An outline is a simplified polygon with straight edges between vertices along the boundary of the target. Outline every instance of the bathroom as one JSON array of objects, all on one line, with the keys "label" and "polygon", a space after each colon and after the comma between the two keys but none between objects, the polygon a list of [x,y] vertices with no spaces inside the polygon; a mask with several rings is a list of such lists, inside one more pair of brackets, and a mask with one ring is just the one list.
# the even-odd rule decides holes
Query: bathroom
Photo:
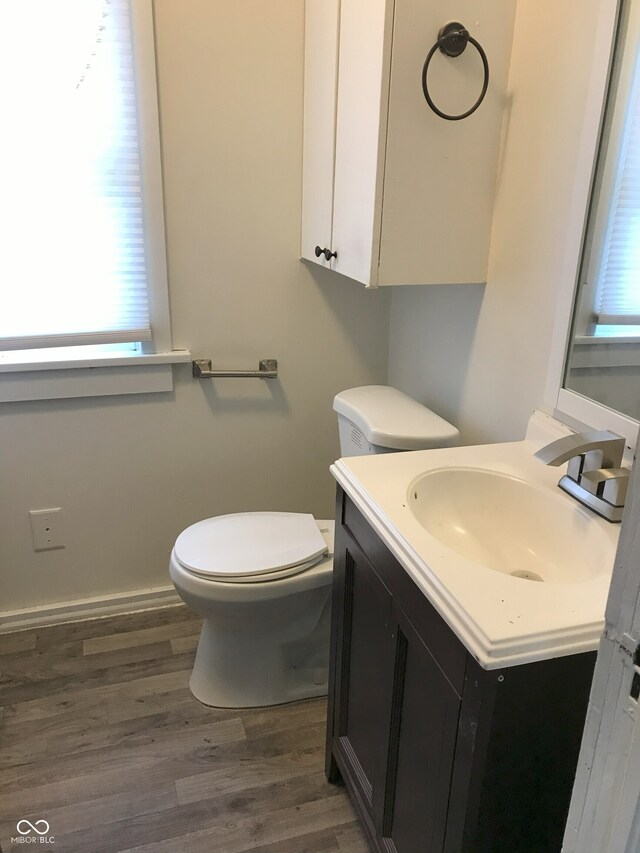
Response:
[{"label": "bathroom", "polygon": [[[222,2],[155,0],[154,10],[172,347],[225,368],[252,366],[261,358],[278,359],[278,381],[194,381],[189,362],[172,366],[173,390],[0,403],[0,613],[4,624],[15,629],[176,604],[177,598],[167,573],[168,556],[179,533],[195,521],[220,514],[260,510],[309,512],[320,518],[334,517],[336,488],[328,466],[340,455],[332,399],[344,388],[386,383],[401,389],[458,427],[464,446],[522,439],[532,412],[549,403],[548,374],[557,317],[561,317],[566,223],[571,221],[577,158],[593,72],[590,63],[603,15],[600,2],[517,0],[509,67],[509,83],[493,213],[487,283],[370,289],[299,260],[303,127],[304,7],[302,0]],[[34,551],[28,511],[61,506],[59,534],[64,548]],[[254,843],[254,849],[294,850],[275,839]],[[25,817],[39,820],[41,803],[24,801]],[[120,851],[145,844],[143,830],[136,839],[104,850]],[[340,851],[356,853],[362,840],[344,837]],[[55,762],[42,773],[42,785],[54,783]],[[32,659],[26,680],[38,680],[38,662]],[[77,850],[91,836],[77,829]],[[168,832],[146,842],[152,846],[173,836]],[[338,850],[321,838],[318,849]]]}]

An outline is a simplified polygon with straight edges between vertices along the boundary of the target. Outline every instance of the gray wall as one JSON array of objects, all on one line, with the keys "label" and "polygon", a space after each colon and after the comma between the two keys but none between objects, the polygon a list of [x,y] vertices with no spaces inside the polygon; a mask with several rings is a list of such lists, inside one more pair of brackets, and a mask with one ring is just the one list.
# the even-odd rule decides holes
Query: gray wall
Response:
[{"label": "gray wall", "polygon": [[[393,293],[391,314],[389,381],[424,401],[458,425],[466,444],[522,439],[531,410],[542,405],[565,250],[565,228],[569,217],[597,20],[598,4],[571,0],[518,0],[498,190],[493,227],[487,286],[396,288]],[[470,118],[465,132],[473,132]]]},{"label": "gray wall", "polygon": [[[564,250],[563,229],[568,216],[596,22],[596,6],[575,0],[519,0],[487,285],[398,288],[374,293],[320,270],[312,272],[298,261],[301,183],[303,4],[300,0],[214,4],[204,0],[156,0],[158,62],[171,297],[175,345],[229,366],[254,364],[259,357],[278,357],[282,381],[276,385],[249,381],[202,384],[191,380],[187,366],[177,368],[174,394],[5,405],[0,407],[0,610],[165,586],[167,556],[177,533],[191,522],[213,514],[262,508],[308,510],[319,516],[332,515],[334,489],[327,468],[339,451],[330,400],[340,388],[387,380],[398,385],[460,426],[465,443],[521,439],[531,411],[542,404]],[[35,554],[30,543],[28,509],[63,505],[67,522],[67,549]]]},{"label": "gray wall", "polygon": [[[332,405],[333,394],[345,387],[387,380],[389,293],[371,292],[321,271],[312,272],[298,261],[301,191],[303,3],[283,0],[212,3],[207,0],[156,0],[158,64],[169,268],[174,344],[228,367],[255,365],[261,356],[280,360],[281,381],[276,384],[249,380],[203,383],[192,380],[187,365],[175,369],[175,393],[0,405],[0,611],[168,585],[167,561],[176,533],[194,521],[217,513],[261,509],[311,511],[320,517],[333,515],[334,485],[327,468],[339,452]],[[33,553],[27,510],[59,505],[65,509],[67,546],[64,550]]]}]

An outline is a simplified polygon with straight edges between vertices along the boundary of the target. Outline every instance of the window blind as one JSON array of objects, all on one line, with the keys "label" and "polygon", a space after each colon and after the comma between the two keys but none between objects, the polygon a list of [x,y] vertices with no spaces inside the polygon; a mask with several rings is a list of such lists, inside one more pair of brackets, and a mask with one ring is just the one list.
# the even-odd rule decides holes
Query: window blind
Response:
[{"label": "window blind", "polygon": [[618,156],[618,165],[615,173],[597,281],[594,321],[598,325],[623,326],[640,325],[640,103],[639,64],[637,56],[618,150],[611,153]]},{"label": "window blind", "polygon": [[0,135],[0,350],[150,340],[150,333],[135,75],[129,0],[21,0],[4,4],[0,37],[0,101],[3,111],[3,131]]}]

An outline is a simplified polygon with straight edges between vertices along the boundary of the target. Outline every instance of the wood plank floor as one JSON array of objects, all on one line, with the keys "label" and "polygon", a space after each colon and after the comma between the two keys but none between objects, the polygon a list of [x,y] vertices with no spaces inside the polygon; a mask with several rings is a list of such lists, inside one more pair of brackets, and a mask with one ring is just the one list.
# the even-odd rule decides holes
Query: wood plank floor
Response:
[{"label": "wood plank floor", "polygon": [[65,853],[370,853],[343,786],[328,785],[322,772],[326,701],[322,699],[264,709],[234,711],[205,708],[192,698],[187,685],[201,623],[187,608],[180,606],[0,636],[0,851],[27,850],[27,846],[16,842],[18,821],[48,821],[53,842],[29,846]]}]

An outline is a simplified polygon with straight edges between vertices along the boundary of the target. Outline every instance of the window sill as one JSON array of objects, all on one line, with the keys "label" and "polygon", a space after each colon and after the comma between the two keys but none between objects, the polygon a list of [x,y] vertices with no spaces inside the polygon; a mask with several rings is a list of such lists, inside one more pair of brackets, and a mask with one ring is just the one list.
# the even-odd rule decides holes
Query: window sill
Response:
[{"label": "window sill", "polygon": [[635,367],[640,366],[640,338],[633,338],[576,336],[570,363],[570,370],[579,369]]},{"label": "window sill", "polygon": [[162,392],[173,391],[173,376],[172,365],[191,362],[191,353],[185,350],[152,354],[137,354],[107,353],[97,356],[68,358],[24,357],[17,353],[5,353],[0,356],[0,402],[9,402]]}]

